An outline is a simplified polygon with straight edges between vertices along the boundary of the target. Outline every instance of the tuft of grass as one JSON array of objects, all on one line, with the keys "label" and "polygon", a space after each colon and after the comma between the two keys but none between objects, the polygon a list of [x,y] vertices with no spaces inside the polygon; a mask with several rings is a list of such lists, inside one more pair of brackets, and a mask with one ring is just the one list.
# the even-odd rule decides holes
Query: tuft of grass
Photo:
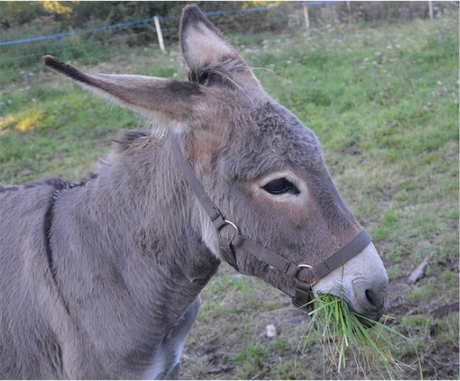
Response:
[{"label": "tuft of grass", "polygon": [[[302,351],[308,346],[311,340],[319,340],[323,348],[323,353],[326,358],[326,363],[339,373],[345,369],[349,360],[354,361],[353,368],[364,376],[376,372],[380,379],[402,379],[402,369],[405,365],[395,357],[399,347],[397,343],[403,339],[409,345],[413,345],[408,338],[385,324],[386,321],[393,319],[389,316],[384,316],[384,323],[376,322],[350,310],[347,304],[343,299],[327,294],[321,294],[310,303],[317,303],[318,307],[308,314],[312,317],[307,334],[301,339]],[[424,379],[417,351],[415,348],[415,353],[418,359],[420,379]]]}]

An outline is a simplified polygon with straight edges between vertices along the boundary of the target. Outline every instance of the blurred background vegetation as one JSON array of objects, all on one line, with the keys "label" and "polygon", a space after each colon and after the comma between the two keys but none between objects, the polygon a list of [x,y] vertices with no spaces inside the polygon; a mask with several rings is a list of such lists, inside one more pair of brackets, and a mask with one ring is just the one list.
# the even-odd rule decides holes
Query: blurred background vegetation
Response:
[{"label": "blurred background vegetation", "polygon": [[[0,27],[3,31],[13,27],[37,23],[47,28],[49,32],[59,32],[68,28],[90,28],[96,26],[106,25],[157,16],[179,16],[183,7],[189,2],[183,1],[39,1],[1,1],[0,6]],[[367,22],[402,21],[428,17],[428,6],[426,1],[418,2],[397,1],[385,2],[361,2],[357,1],[349,2],[343,1],[333,5],[336,13],[342,18],[348,18],[351,11],[355,20]],[[208,1],[196,1],[195,3],[205,12],[242,9],[264,6],[269,6],[275,8],[280,5],[287,6],[292,2],[272,1],[243,1],[239,2],[231,1],[216,2]],[[264,18],[270,18],[271,14],[248,14],[248,18],[234,17],[231,21],[233,25],[233,31],[247,31],[247,22],[253,20],[251,27],[257,25],[264,28]],[[319,19],[315,13],[321,13],[324,8],[329,6],[328,1],[321,4],[315,4],[311,10],[314,21]],[[433,2],[437,12],[442,12],[445,7],[458,6],[457,2]],[[283,19],[280,19],[280,25],[272,24],[273,28],[282,27]]]},{"label": "blurred background vegetation", "polygon": [[[42,70],[40,57],[45,53],[56,55],[65,60],[80,59],[86,64],[94,64],[102,58],[109,60],[115,49],[122,49],[130,47],[153,47],[158,45],[157,35],[152,17],[160,16],[162,33],[167,47],[178,40],[177,24],[183,7],[190,2],[182,1],[27,1],[0,1],[0,86],[14,82],[23,77],[27,83],[30,76]],[[310,3],[273,1],[226,1],[222,2],[196,1],[204,12],[224,12],[225,14],[211,16],[212,21],[224,34],[235,33],[257,34],[266,33],[277,35],[281,33],[294,34],[305,30],[305,16],[301,5]],[[343,1],[341,2],[312,2],[308,6],[309,21],[311,29],[319,29],[339,24],[352,24],[363,27],[377,27],[385,23],[396,24],[429,17],[429,2],[375,2]],[[458,2],[432,2],[434,18],[438,18],[453,12],[458,12]],[[5,44],[9,42],[37,37],[54,35],[65,32],[65,37],[13,44]],[[118,23],[133,23],[117,28],[102,30],[94,28],[110,27]],[[247,12],[255,8],[266,8],[261,11]]]}]

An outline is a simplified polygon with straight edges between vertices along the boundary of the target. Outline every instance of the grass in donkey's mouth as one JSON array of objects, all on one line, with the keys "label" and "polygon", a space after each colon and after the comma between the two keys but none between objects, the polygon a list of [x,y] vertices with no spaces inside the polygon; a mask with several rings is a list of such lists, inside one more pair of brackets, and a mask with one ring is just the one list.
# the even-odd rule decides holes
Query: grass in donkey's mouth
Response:
[{"label": "grass in donkey's mouth", "polygon": [[[365,378],[380,378],[401,379],[402,367],[408,366],[396,359],[395,355],[398,351],[398,344],[402,340],[411,343],[409,339],[385,324],[391,317],[383,315],[383,323],[377,322],[351,311],[344,300],[328,294],[323,294],[315,298],[314,302],[317,308],[310,312],[312,319],[306,335],[302,337],[301,344],[303,351],[319,340],[323,348],[323,353],[333,370],[339,373],[346,369],[347,361],[353,361],[361,376]],[[423,378],[419,361],[420,378]]]}]

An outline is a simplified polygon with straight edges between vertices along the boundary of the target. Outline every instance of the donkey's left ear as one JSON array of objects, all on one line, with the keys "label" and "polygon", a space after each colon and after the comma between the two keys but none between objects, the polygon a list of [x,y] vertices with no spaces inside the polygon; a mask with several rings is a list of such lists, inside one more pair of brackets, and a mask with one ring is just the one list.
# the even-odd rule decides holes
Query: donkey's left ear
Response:
[{"label": "donkey's left ear", "polygon": [[182,51],[185,59],[191,71],[195,78],[199,78],[199,74],[209,69],[217,68],[221,68],[223,64],[231,62],[240,64],[238,66],[239,71],[243,67],[250,71],[249,67],[245,64],[243,60],[216,27],[209,22],[197,6],[193,5],[188,5],[184,9],[182,14],[180,36]]},{"label": "donkey's left ear", "polygon": [[201,91],[201,85],[187,81],[178,81],[167,79],[135,75],[124,75],[93,73],[82,71],[47,54],[43,59],[45,65],[72,79],[93,92],[149,118],[157,120],[161,124],[168,126],[170,121],[176,122],[173,127],[178,128],[177,122],[184,123],[189,127],[195,128],[203,118],[203,110],[202,103],[207,96]]}]

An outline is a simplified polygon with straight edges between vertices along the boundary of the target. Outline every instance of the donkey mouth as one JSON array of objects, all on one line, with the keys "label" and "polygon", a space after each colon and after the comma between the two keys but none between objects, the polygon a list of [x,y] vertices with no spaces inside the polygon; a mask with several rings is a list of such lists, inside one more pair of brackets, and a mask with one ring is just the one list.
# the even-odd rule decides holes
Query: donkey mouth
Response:
[{"label": "donkey mouth", "polygon": [[356,303],[352,303],[345,295],[340,296],[347,304],[350,313],[354,314],[360,322],[367,328],[374,326],[381,318],[383,314],[384,310],[383,293],[378,300],[373,302],[367,296],[364,301],[357,298]]},{"label": "donkey mouth", "polygon": [[339,287],[335,287],[325,292],[319,289],[315,292],[316,296],[325,295],[330,295],[342,300],[343,301],[344,313],[348,313],[353,314],[362,325],[366,328],[370,328],[376,324],[381,318],[384,311],[385,287],[379,287],[378,290],[372,289],[367,289],[360,287],[355,283],[353,281],[351,287],[345,287],[342,285]]},{"label": "donkey mouth", "polygon": [[342,299],[347,303],[350,313],[354,313],[362,324],[366,327],[370,327],[380,320],[383,314],[384,310],[386,291],[388,284],[388,279],[386,271],[380,258],[372,243],[370,243],[363,252],[353,258],[341,268],[335,270],[319,281],[314,287],[315,294],[330,294]]},{"label": "donkey mouth", "polygon": [[350,312],[354,314],[358,321],[366,328],[371,328],[377,324],[380,320],[383,314],[383,309],[379,311],[374,314],[368,315],[364,315],[357,312],[351,307],[348,304]]},{"label": "donkey mouth", "polygon": [[[342,300],[343,302],[343,314],[351,314],[366,328],[371,328],[376,325],[382,317],[383,313],[383,304],[381,308],[376,308],[371,311],[367,310],[363,310],[362,308],[356,309],[353,307],[353,303],[348,299],[346,295],[337,295],[332,292],[322,295],[330,295]],[[313,310],[316,307],[312,306]]]}]

